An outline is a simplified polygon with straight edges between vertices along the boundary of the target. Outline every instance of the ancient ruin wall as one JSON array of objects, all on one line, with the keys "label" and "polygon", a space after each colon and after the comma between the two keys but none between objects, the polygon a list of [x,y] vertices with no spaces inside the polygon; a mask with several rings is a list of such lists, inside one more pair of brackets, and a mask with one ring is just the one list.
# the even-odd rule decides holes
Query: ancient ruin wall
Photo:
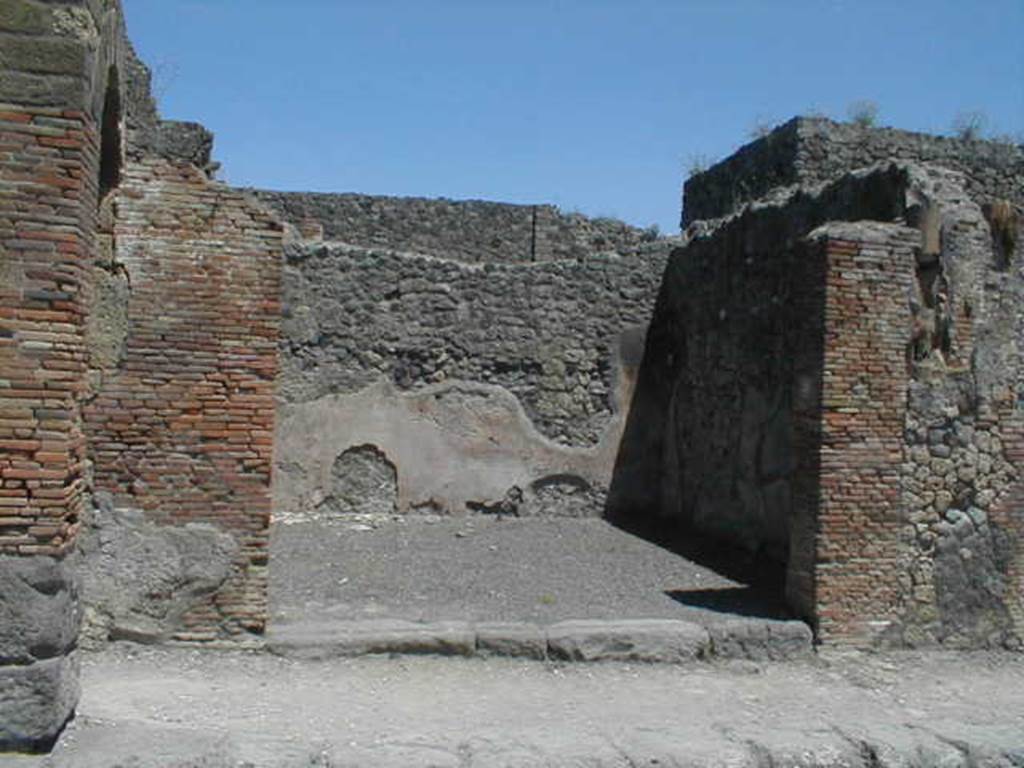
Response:
[{"label": "ancient ruin wall", "polygon": [[816,628],[821,639],[858,642],[874,639],[896,619],[900,593],[898,563],[902,522],[900,479],[903,433],[907,412],[906,352],[912,317],[906,298],[914,277],[914,251],[921,234],[896,224],[829,223],[808,236],[822,241],[825,264],[824,352],[822,369],[818,509],[803,511],[795,530],[805,531],[813,519],[816,530],[812,570],[805,566],[810,557],[799,549],[790,565],[787,593],[793,605],[809,605],[803,576],[810,575]]},{"label": "ancient ruin wall", "polygon": [[723,217],[733,212],[741,205],[767,196],[775,190],[796,185],[811,186],[829,181],[851,171],[884,161],[908,161],[928,163],[963,172],[970,196],[979,204],[995,199],[1024,200],[1024,148],[1008,142],[965,140],[893,129],[864,127],[818,118],[798,117],[778,127],[768,135],[738,150],[735,154],[687,180],[684,186],[682,224],[683,229],[695,222]]},{"label": "ancient ruin wall", "polygon": [[117,2],[32,2],[13,0],[0,5],[0,691],[0,748],[44,746],[69,717],[77,700],[76,641],[80,616],[77,587],[67,556],[73,548],[85,506],[87,452],[81,426],[80,404],[88,389],[83,326],[89,303],[98,200],[102,187],[101,156],[107,169],[118,160],[116,125],[103,124],[105,102],[117,100],[116,74],[122,54],[122,22]]},{"label": "ancient ruin wall", "polygon": [[657,231],[637,229],[612,218],[591,218],[578,214],[565,214],[552,205],[522,205],[476,200],[459,200],[254,190],[254,194],[277,210],[289,223],[307,232],[319,230],[324,238],[366,248],[413,252],[468,262],[525,262],[585,258],[597,252],[635,253],[640,245],[657,239]]},{"label": "ancient ruin wall", "polygon": [[175,633],[179,639],[208,639],[223,633],[262,629],[266,617],[265,574],[277,357],[282,227],[271,214],[240,192],[210,181],[199,168],[152,157],[127,166],[115,201],[114,254],[115,269],[124,271],[129,283],[126,330],[93,398],[85,412],[97,490],[111,492],[116,502],[143,509],[151,521],[173,526],[205,522],[234,534],[240,544],[235,573],[207,601],[184,617],[184,628]]},{"label": "ancient ruin wall", "polygon": [[730,228],[718,237],[698,240],[672,255],[663,280],[629,424],[620,451],[610,508],[616,516],[633,514],[637,506],[756,550],[763,548],[783,562],[788,552],[795,482],[816,463],[815,446],[799,447],[800,414],[816,412],[820,371],[822,315],[819,268],[804,246],[789,246],[771,230],[774,222],[757,221]]},{"label": "ancient ruin wall", "polygon": [[599,439],[614,408],[616,349],[622,332],[645,327],[664,262],[664,249],[653,248],[641,258],[597,255],[583,262],[565,261],[531,265],[471,265],[434,257],[324,245],[289,249],[285,283],[284,357],[282,361],[281,394],[290,402],[306,401],[331,393],[352,393],[384,377],[402,390],[453,379],[499,384],[517,396],[540,432],[566,445],[593,445]]},{"label": "ancient ruin wall", "polygon": [[[670,257],[612,487],[611,508],[621,515],[645,507],[653,515],[678,519],[752,548],[778,550],[785,525],[789,534],[787,592],[792,605],[815,623],[821,638],[851,642],[946,643],[965,646],[1018,644],[1022,632],[1020,411],[1022,331],[1020,262],[1008,262],[982,209],[965,194],[966,177],[946,169],[890,166],[853,174],[813,194],[797,193],[784,203],[761,204],[721,224]],[[789,443],[791,455],[787,514],[767,514],[771,475],[762,464]],[[762,346],[775,343],[783,369],[818,359],[818,375],[792,379],[757,368]],[[787,429],[757,427],[769,423],[751,389],[774,385],[781,390]],[[734,317],[755,312],[782,329],[755,345],[761,325]],[[772,298],[785,295],[783,307],[764,313]]]},{"label": "ancient ruin wall", "polygon": [[913,341],[908,355],[910,374],[901,485],[905,521],[899,638],[911,645],[936,641],[965,647],[1019,643],[1024,625],[1024,544],[1024,507],[1021,503],[1024,467],[1020,460],[1024,375],[1024,269],[1017,252],[1004,252],[1006,225],[1015,227],[1017,243],[1022,233],[1020,200],[1003,206],[1005,220],[993,215],[990,206],[979,207],[963,193],[967,180],[959,173],[933,169],[917,180],[909,198],[911,221],[931,220],[937,232],[926,231],[917,253],[910,303],[913,316]]},{"label": "ancient ruin wall", "polygon": [[[330,467],[343,450],[365,444],[376,445],[397,468],[398,507],[465,514],[469,502],[482,506],[499,502],[514,485],[526,495],[535,482],[550,475],[569,474],[567,492],[587,488],[589,510],[575,509],[574,514],[600,514],[624,407],[627,403],[667,247],[654,243],[636,255],[595,254],[586,259],[524,264],[474,264],[422,255],[362,249],[338,244],[295,243],[287,252],[280,391],[284,399],[276,457],[281,471],[276,495],[280,511],[317,508],[329,495]],[[314,411],[327,441],[307,436]]]}]

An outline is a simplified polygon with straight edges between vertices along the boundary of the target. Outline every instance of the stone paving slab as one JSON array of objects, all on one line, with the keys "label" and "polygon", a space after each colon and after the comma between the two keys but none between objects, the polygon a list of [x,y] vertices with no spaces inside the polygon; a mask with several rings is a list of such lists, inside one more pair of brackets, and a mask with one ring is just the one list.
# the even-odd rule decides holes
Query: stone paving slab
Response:
[{"label": "stone paving slab", "polygon": [[412,622],[397,620],[295,623],[271,628],[265,647],[275,655],[302,660],[318,660],[374,654],[428,654],[489,657],[500,656],[571,661],[631,661],[674,664],[714,659],[782,660],[798,658],[812,653],[812,634],[806,624],[796,621],[738,620],[708,628],[694,622],[659,619],[565,621],[546,626],[520,622]]},{"label": "stone paving slab", "polygon": [[548,629],[548,649],[551,656],[557,659],[576,661],[631,661],[681,663],[709,657],[712,652],[710,636],[706,629],[694,623],[671,620],[647,620],[603,621],[574,621],[555,624]]}]

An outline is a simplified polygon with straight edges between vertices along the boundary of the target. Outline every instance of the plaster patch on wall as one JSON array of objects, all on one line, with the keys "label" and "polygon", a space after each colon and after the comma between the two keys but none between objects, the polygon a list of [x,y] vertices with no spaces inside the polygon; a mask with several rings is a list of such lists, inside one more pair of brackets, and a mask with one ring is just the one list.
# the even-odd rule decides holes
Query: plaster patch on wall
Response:
[{"label": "plaster patch on wall", "polygon": [[[397,389],[388,379],[384,379],[356,393],[326,396],[310,402],[280,405],[275,447],[274,511],[276,519],[284,523],[323,518],[321,513],[337,503],[338,463],[342,463],[346,472],[360,462],[373,467],[360,482],[371,485],[363,494],[377,498],[382,512],[392,503],[385,501],[393,469],[396,493],[391,511],[396,513],[467,514],[470,503],[483,507],[503,502],[512,488],[521,489],[514,512],[507,504],[507,514],[535,514],[600,515],[622,426],[622,416],[612,419],[597,446],[588,449],[563,446],[539,433],[514,395],[498,385],[448,381],[408,392]],[[341,462],[337,446],[363,446],[364,453]],[[343,493],[352,496],[353,484]]]}]

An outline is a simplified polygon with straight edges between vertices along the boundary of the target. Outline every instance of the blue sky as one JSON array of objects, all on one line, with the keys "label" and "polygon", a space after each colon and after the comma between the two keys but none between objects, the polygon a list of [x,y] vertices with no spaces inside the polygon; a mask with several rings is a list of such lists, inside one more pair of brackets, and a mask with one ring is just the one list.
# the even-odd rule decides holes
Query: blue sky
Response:
[{"label": "blue sky", "polygon": [[216,132],[215,157],[224,164],[223,178],[234,184],[269,188],[554,203],[565,209],[618,217],[642,227],[656,222],[664,233],[678,232],[681,184],[692,162],[720,159],[748,140],[754,127],[812,111],[843,120],[852,101],[875,101],[880,124],[947,134],[959,112],[984,112],[989,133],[1024,136],[1024,0],[384,0],[123,0],[131,38],[152,68],[164,117],[200,121]]}]

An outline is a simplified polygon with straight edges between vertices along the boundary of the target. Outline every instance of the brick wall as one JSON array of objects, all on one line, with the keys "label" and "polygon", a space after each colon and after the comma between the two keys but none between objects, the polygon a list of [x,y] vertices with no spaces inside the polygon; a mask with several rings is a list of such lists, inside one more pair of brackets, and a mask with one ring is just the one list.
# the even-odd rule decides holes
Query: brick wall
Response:
[{"label": "brick wall", "polygon": [[118,366],[108,371],[96,397],[85,410],[97,490],[111,491],[119,502],[144,509],[154,522],[167,524],[210,523],[235,534],[241,545],[236,575],[204,605],[187,615],[179,639],[204,639],[262,628],[267,616],[265,591],[278,323],[280,314],[281,225],[242,193],[211,181],[196,167],[152,158],[127,166],[115,204],[115,255],[131,277],[127,334]]},{"label": "brick wall", "polygon": [[899,604],[898,568],[902,519],[900,478],[907,399],[906,351],[910,326],[910,312],[906,299],[913,279],[914,251],[920,237],[919,232],[892,225],[830,224],[811,235],[826,238],[825,332],[822,389],[820,482],[814,589],[819,637],[825,640],[867,641],[887,628]]},{"label": "brick wall", "polygon": [[77,405],[86,384],[82,330],[87,294],[88,259],[92,250],[96,203],[97,130],[90,117],[79,111],[56,108],[0,106],[0,314],[0,553],[61,554],[72,544],[81,512],[85,447]]},{"label": "brick wall", "polygon": [[81,613],[76,575],[70,559],[87,505],[88,463],[80,406],[88,391],[84,322],[90,302],[103,136],[111,147],[117,147],[116,114],[111,113],[114,131],[101,126],[109,82],[117,68],[121,25],[120,4],[69,0],[45,3],[5,0],[0,6],[0,617],[0,750],[47,747],[73,712],[78,697],[77,642]]},{"label": "brick wall", "polygon": [[1006,458],[1018,471],[1017,481],[1003,491],[989,512],[992,521],[1010,533],[1015,547],[1006,564],[1007,599],[1006,604],[1011,624],[1019,634],[1024,634],[1024,475],[1024,414],[1019,404],[1007,403],[1002,418],[998,420],[1002,425],[1002,440]]}]

